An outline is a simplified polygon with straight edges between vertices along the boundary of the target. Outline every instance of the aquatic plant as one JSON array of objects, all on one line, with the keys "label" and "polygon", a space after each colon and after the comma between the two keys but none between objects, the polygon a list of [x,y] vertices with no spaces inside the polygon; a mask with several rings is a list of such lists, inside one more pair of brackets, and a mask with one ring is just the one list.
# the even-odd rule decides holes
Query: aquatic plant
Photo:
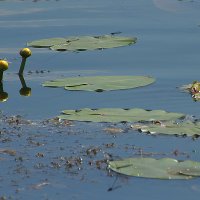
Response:
[{"label": "aquatic plant", "polygon": [[7,68],[8,70],[9,64],[6,60],[0,59],[0,82],[2,82],[3,78],[3,74],[5,70],[6,72]]},{"label": "aquatic plant", "polygon": [[147,76],[89,76],[87,77],[69,77],[62,79],[47,81],[43,83],[43,86],[48,87],[63,87],[67,90],[76,91],[84,90],[82,91],[90,91],[101,92],[106,91],[119,90],[130,89],[139,87],[146,86],[155,82],[155,79],[151,77]]},{"label": "aquatic plant", "polygon": [[167,112],[163,110],[146,110],[138,108],[129,109],[115,108],[107,108],[95,109],[83,108],[85,109],[77,110],[66,110],[62,111],[62,115],[59,116],[60,119],[64,119],[71,120],[80,121],[101,122],[109,122],[113,123],[126,122],[150,121],[161,120],[176,120],[181,118],[185,116],[184,114],[180,113]]},{"label": "aquatic plant", "polygon": [[155,134],[173,135],[180,136],[184,136],[199,137],[200,135],[200,122],[196,121],[195,122],[189,121],[185,121],[177,123],[177,122],[168,121],[166,122],[156,121],[152,123],[143,123],[135,124],[131,125],[132,128],[139,131],[144,133]]},{"label": "aquatic plant", "polygon": [[193,83],[185,85],[184,85],[181,87],[179,88],[185,91],[190,93],[193,100],[195,101],[199,101],[200,99],[200,82],[198,81],[193,81]]},{"label": "aquatic plant", "polygon": [[189,179],[193,178],[198,177],[200,176],[200,162],[196,162],[191,160],[179,161],[175,159],[169,158],[156,159],[152,158],[126,158],[121,160],[111,161],[108,164],[109,169],[110,169],[118,173],[130,176],[142,177],[146,178],[165,179],[171,179],[169,180],[178,179]]},{"label": "aquatic plant", "polygon": [[52,38],[44,39],[28,42],[27,45],[32,47],[39,48],[48,48],[52,50],[61,51],[79,51],[94,50],[99,49],[99,50],[111,48],[126,46],[128,45],[135,44],[137,40],[137,38],[133,37],[123,37],[117,36],[110,34],[112,35],[92,36],[79,36],[75,37],[75,36],[63,38]]},{"label": "aquatic plant", "polygon": [[28,48],[24,48],[20,50],[20,54],[22,58],[21,65],[20,66],[19,73],[17,74],[22,75],[25,67],[26,61],[27,58],[31,56],[32,53],[30,49]]}]

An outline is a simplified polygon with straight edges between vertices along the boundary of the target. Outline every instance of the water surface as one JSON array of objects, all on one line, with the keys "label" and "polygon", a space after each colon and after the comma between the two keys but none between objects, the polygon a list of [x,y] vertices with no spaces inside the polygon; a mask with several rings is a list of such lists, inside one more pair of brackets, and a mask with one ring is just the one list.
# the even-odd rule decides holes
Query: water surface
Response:
[{"label": "water surface", "polygon": [[[20,115],[27,119],[38,120],[43,120],[57,116],[63,109],[78,109],[86,107],[94,108],[109,107],[117,107],[128,108],[137,107],[147,109],[162,109],[173,112],[182,112],[200,118],[199,102],[194,102],[188,94],[180,91],[177,87],[199,79],[200,69],[199,45],[200,41],[200,11],[200,1],[153,0],[149,1],[144,0],[136,1],[127,0],[105,1],[86,0],[64,1],[6,1],[0,1],[0,58],[6,58],[11,62],[9,70],[4,73],[4,89],[9,95],[8,101],[0,104],[0,110],[7,115]],[[115,178],[106,177],[106,172],[94,169],[88,172],[86,165],[82,174],[72,179],[64,170],[47,170],[46,175],[40,170],[38,174],[34,170],[30,179],[24,178],[15,173],[15,177],[21,190],[17,193],[15,187],[11,186],[12,178],[5,179],[4,174],[0,176],[2,195],[12,196],[16,199],[65,199],[68,194],[70,199],[86,199],[90,198],[97,199],[129,199],[134,197],[141,200],[149,198],[154,199],[166,199],[170,198],[185,199],[196,199],[200,192],[199,179],[188,181],[162,181],[131,178],[127,179],[120,179],[118,183],[121,187],[111,192],[107,192]],[[50,134],[46,139],[48,145],[37,151],[45,151],[49,148],[56,156],[65,155],[70,155],[70,151],[67,150],[61,153],[56,148],[61,142],[63,146],[69,146],[70,150],[86,145],[109,143],[113,142],[121,147],[127,144],[139,146],[147,151],[162,152],[169,153],[176,149],[189,153],[191,159],[200,161],[198,140],[193,142],[191,138],[158,137],[146,136],[130,130],[128,134],[122,134],[114,138],[102,132],[102,125],[81,123],[78,127],[81,133],[76,137]],[[55,52],[45,49],[31,49],[33,54],[27,61],[24,77],[28,86],[32,88],[32,95],[28,97],[19,96],[19,91],[21,87],[17,73],[21,60],[18,52],[29,41],[52,37],[61,37],[81,35],[96,35],[107,34],[119,31],[124,36],[134,36],[138,38],[138,42],[131,46],[100,51],[87,51],[79,53],[67,52]],[[100,93],[84,92],[72,92],[59,89],[45,88],[40,85],[45,81],[61,77],[65,76],[90,75],[149,75],[156,78],[156,83],[149,86],[132,90],[116,91]],[[27,151],[27,156],[31,156],[31,162],[36,162],[32,151],[32,147],[23,145],[23,141],[17,140],[17,142],[2,144],[2,148],[11,148],[15,144],[15,148],[21,152]],[[30,189],[31,185],[40,181],[46,178],[52,183],[40,191]],[[12,165],[15,160],[11,159],[4,163],[2,167],[6,174],[13,176]],[[119,148],[114,148],[112,154],[119,157],[133,156],[130,150],[127,154]],[[40,133],[49,134],[47,129],[33,130],[32,134]],[[31,130],[26,130],[22,137],[26,142]],[[26,162],[28,169],[32,169],[31,164]],[[86,177],[81,183],[80,176]],[[49,159],[55,157],[49,153]],[[36,73],[42,70],[46,73]],[[192,153],[195,149],[197,154]],[[78,140],[78,147],[75,145]]]}]

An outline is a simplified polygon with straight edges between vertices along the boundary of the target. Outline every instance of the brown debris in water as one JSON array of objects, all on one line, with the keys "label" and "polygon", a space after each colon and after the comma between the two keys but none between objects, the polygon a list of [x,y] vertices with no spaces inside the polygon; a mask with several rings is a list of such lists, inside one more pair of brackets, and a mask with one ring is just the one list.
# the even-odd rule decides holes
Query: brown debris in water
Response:
[{"label": "brown debris in water", "polygon": [[73,122],[68,120],[62,119],[60,119],[57,117],[43,121],[43,124],[46,125],[51,123],[55,125],[71,126],[73,126]]},{"label": "brown debris in water", "polygon": [[0,153],[5,154],[7,154],[11,156],[15,156],[16,155],[16,151],[11,149],[0,149]]},{"label": "brown debris in water", "polygon": [[104,130],[104,131],[111,134],[115,134],[124,132],[124,130],[119,128],[112,127],[108,127],[102,130]]}]

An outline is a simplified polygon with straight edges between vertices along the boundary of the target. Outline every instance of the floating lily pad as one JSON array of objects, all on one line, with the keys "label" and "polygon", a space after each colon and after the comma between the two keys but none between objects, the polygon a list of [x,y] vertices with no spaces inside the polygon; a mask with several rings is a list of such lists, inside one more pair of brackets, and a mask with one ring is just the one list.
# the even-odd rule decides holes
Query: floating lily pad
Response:
[{"label": "floating lily pad", "polygon": [[154,82],[155,80],[154,78],[146,76],[92,76],[88,77],[72,77],[61,79],[50,81],[43,83],[43,86],[48,87],[63,87],[67,90],[79,90],[102,92],[105,91],[118,90],[135,88],[148,85]]},{"label": "floating lily pad", "polygon": [[184,114],[180,113],[174,113],[168,112],[161,110],[155,110],[149,111],[142,109],[135,108],[133,109],[110,108],[95,109],[83,108],[85,109],[79,110],[66,110],[62,111],[62,115],[58,117],[61,119],[73,120],[80,121],[103,122],[134,122],[143,121],[164,120],[175,120],[179,118],[184,117]]},{"label": "floating lily pad", "polygon": [[136,43],[137,39],[138,38],[132,37],[134,38],[127,37],[123,37],[111,35],[105,35],[101,36],[86,36],[74,37],[58,38],[54,38],[44,39],[33,41],[26,44],[29,46],[39,48],[50,48],[51,50],[64,51],[81,51],[88,50],[103,49],[112,48],[130,45]]},{"label": "floating lily pad", "polygon": [[188,122],[177,123],[171,122],[159,123],[145,124],[137,124],[130,126],[133,128],[138,130],[142,132],[153,134],[164,134],[171,135],[190,136],[200,136],[200,122],[196,122],[194,123],[190,121],[186,121]]},{"label": "floating lily pad", "polygon": [[170,158],[157,159],[149,158],[128,158],[123,160],[115,161],[110,161],[108,167],[112,170],[118,173],[130,176],[142,177],[146,178],[165,179],[189,179],[193,178],[198,177],[200,176],[200,162],[196,162],[188,160],[184,161],[180,161]]}]

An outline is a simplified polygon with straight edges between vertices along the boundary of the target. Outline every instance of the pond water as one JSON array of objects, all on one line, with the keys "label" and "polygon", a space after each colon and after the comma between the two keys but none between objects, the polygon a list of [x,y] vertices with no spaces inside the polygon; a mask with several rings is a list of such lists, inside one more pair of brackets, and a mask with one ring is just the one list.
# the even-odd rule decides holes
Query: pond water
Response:
[{"label": "pond water", "polygon": [[[4,90],[8,93],[9,97],[7,101],[0,104],[0,109],[6,116],[19,115],[26,119],[38,121],[49,119],[58,115],[63,109],[100,108],[105,107],[161,109],[173,112],[180,112],[200,118],[200,111],[199,102],[193,101],[189,94],[179,90],[178,87],[199,80],[200,68],[200,36],[200,0],[190,0],[146,0],[134,1],[130,0],[100,1],[95,0],[19,1],[0,0],[0,58],[6,58],[10,62],[10,69],[4,73]],[[5,196],[9,199],[86,199],[90,198],[97,199],[125,199],[136,198],[142,200],[151,197],[150,199],[166,199],[170,198],[185,199],[197,199],[200,193],[200,180],[196,179],[189,181],[164,181],[122,177],[118,178],[116,185],[121,185],[118,189],[108,192],[107,191],[114,181],[116,177],[107,177],[106,171],[94,169],[90,170],[87,165],[81,173],[76,176],[69,174],[63,169],[54,170],[50,169],[37,171],[31,167],[36,161],[34,148],[28,146],[27,137],[38,133],[40,138],[46,142],[45,148],[36,151],[47,151],[48,157],[46,162],[61,155],[69,156],[73,148],[76,153],[81,154],[81,150],[76,150],[84,146],[97,145],[101,146],[106,143],[115,143],[120,148],[115,148],[109,152],[119,157],[127,157],[133,154],[132,150],[125,151],[124,145],[141,147],[148,152],[163,152],[167,154],[177,149],[181,152],[186,152],[192,159],[200,161],[199,139],[194,141],[190,138],[181,138],[160,136],[154,137],[130,131],[126,134],[120,134],[114,137],[101,130],[107,125],[88,123],[77,123],[73,130],[78,135],[50,134],[48,127],[26,128],[21,140],[14,137],[13,142],[4,144],[1,139],[1,148],[14,148],[23,155],[27,152],[28,160],[25,164],[27,169],[31,169],[30,179],[13,172],[14,159],[9,157],[1,166],[0,179],[0,197]],[[29,41],[46,38],[86,35],[102,35],[119,31],[123,36],[138,37],[137,44],[126,47],[94,51],[86,51],[78,53],[70,52],[54,52],[47,49],[40,49],[32,48],[32,55],[27,61],[24,76],[27,86],[31,87],[33,94],[29,97],[24,97],[19,94],[21,84],[17,75],[21,60],[18,52]],[[40,85],[46,80],[50,80],[66,76],[77,76],[80,75],[148,75],[156,78],[156,82],[146,87],[130,90],[116,91],[99,93],[87,92],[72,92],[56,88],[45,88]],[[32,185],[48,179],[52,184],[36,189],[30,189]],[[61,144],[68,149],[62,153],[56,148]],[[12,181],[12,176],[16,182]],[[61,133],[65,132],[62,128]]]}]

